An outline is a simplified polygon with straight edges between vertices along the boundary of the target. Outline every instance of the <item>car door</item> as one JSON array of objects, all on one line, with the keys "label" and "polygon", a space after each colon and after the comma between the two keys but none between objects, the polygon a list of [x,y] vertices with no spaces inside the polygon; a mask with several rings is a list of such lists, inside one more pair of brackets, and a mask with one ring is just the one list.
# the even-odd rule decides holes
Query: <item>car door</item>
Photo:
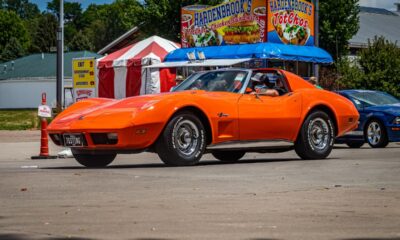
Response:
[{"label": "car door", "polygon": [[238,109],[239,135],[241,141],[266,140],[284,140],[293,141],[297,135],[297,130],[300,125],[302,103],[300,93],[295,93],[291,92],[282,96],[272,97],[268,96],[245,94],[244,93],[238,102]]}]

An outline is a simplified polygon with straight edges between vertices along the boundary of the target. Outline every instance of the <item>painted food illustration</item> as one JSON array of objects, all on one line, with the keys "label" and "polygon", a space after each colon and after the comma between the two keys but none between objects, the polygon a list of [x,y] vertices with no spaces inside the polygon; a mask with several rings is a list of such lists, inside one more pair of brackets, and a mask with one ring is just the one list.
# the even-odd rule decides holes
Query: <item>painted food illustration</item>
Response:
[{"label": "painted food illustration", "polygon": [[[279,23],[279,21],[272,19],[273,26],[274,26],[277,34],[283,43],[287,44],[298,45],[305,45],[310,36],[310,29],[306,26],[304,26],[308,24],[296,24],[287,22]],[[286,14],[286,12],[283,13]]]},{"label": "painted food illustration", "polygon": [[188,35],[187,38],[187,42],[190,47],[198,47],[211,46],[215,46],[220,45],[222,37],[218,35],[215,31],[210,30],[208,31],[207,31],[197,35]]},{"label": "painted food illustration", "polygon": [[254,43],[259,42],[260,38],[260,29],[256,21],[244,21],[246,22],[241,22],[225,27],[224,31],[224,35],[223,40],[224,38],[225,43],[230,44],[251,43]]}]

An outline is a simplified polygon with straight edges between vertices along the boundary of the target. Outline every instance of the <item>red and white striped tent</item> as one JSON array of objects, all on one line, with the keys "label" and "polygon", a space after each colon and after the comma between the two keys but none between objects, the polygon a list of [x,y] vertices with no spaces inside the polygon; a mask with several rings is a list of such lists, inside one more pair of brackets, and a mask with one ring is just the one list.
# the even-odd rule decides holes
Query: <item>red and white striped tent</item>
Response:
[{"label": "red and white striped tent", "polygon": [[146,66],[162,62],[168,53],[176,49],[180,48],[179,44],[170,41],[157,36],[153,36],[137,43],[121,49],[102,58],[97,62],[98,74],[98,96],[101,97],[121,99],[126,97],[163,92],[169,91],[171,87],[175,86],[175,80],[176,74],[174,68],[164,68],[160,69],[156,68],[143,68]]}]

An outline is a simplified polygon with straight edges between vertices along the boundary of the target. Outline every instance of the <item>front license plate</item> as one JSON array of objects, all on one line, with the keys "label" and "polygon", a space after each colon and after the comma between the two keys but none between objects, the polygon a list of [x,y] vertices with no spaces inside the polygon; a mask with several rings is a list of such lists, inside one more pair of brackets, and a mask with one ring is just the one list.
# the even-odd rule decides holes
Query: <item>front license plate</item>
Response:
[{"label": "front license plate", "polygon": [[64,139],[64,145],[70,147],[76,147],[85,145],[82,143],[84,143],[82,134],[65,134],[63,135]]}]

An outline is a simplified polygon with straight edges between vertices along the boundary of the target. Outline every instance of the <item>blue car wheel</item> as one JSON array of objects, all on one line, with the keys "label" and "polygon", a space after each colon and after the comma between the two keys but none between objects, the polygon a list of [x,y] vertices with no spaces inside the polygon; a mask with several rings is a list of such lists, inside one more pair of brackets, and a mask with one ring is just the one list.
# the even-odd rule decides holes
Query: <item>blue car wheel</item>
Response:
[{"label": "blue car wheel", "polygon": [[387,134],[384,126],[380,121],[373,119],[371,120],[370,120],[366,126],[364,134],[366,142],[373,148],[383,148],[387,146],[389,142]]}]

